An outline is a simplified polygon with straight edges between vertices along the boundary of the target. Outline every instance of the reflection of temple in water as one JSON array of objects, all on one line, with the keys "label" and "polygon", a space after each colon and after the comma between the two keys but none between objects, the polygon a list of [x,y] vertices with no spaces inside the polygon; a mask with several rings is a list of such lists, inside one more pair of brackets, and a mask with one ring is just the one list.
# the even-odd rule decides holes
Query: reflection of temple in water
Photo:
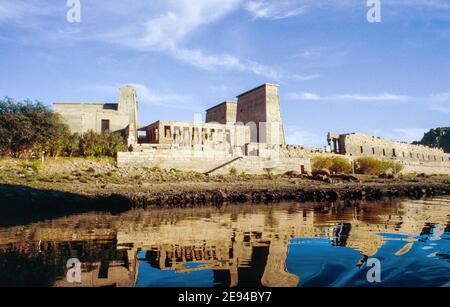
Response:
[{"label": "reflection of temple in water", "polygon": [[[285,261],[287,257],[288,247],[287,242],[280,243],[281,241],[277,240],[272,242],[268,241],[242,242],[233,242],[231,247],[227,248],[222,248],[215,246],[181,246],[175,245],[158,248],[154,248],[146,252],[145,258],[140,260],[146,261],[153,267],[162,270],[175,270],[180,273],[191,272],[197,270],[209,269],[213,271],[214,281],[214,285],[219,286],[237,286],[241,287],[250,286],[296,286],[299,281],[298,277],[287,272],[285,268]],[[188,268],[187,263],[199,263],[193,268]]]},{"label": "reflection of temple in water", "polygon": [[64,279],[65,261],[72,257],[78,258],[83,262],[82,286],[134,286],[138,276],[139,262],[146,262],[152,267],[161,270],[174,270],[178,273],[187,273],[200,270],[212,270],[215,286],[297,286],[301,277],[287,272],[286,263],[292,238],[328,238],[331,245],[351,248],[361,253],[361,258],[373,256],[384,243],[384,237],[379,233],[401,233],[408,236],[402,249],[397,252],[397,257],[407,253],[414,243],[414,236],[432,231],[436,236],[443,232],[448,226],[450,212],[448,198],[443,200],[339,204],[309,204],[297,205],[291,204],[267,206],[230,206],[221,209],[209,208],[151,211],[132,211],[116,217],[91,214],[65,218],[46,223],[39,223],[24,227],[14,227],[0,230],[0,257],[13,253],[42,260],[45,265],[54,265],[56,269],[54,286],[75,286]]}]

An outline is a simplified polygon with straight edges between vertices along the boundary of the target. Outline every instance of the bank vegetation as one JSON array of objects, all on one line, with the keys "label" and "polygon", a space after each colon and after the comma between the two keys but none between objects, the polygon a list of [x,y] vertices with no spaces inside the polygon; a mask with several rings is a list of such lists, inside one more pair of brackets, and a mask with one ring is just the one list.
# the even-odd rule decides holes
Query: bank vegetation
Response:
[{"label": "bank vegetation", "polygon": [[373,175],[377,176],[385,174],[399,174],[404,168],[402,164],[389,160],[381,160],[369,157],[356,158],[353,165],[346,157],[332,156],[334,157],[317,157],[313,159],[312,164],[313,172],[323,169],[326,169],[335,174],[351,174],[353,173],[361,175]]},{"label": "bank vegetation", "polygon": [[0,155],[18,158],[40,158],[43,152],[47,157],[56,157],[60,156],[71,157],[100,157],[105,156],[114,157],[118,151],[127,151],[123,136],[119,134],[107,131],[102,134],[91,131],[81,134],[72,134],[59,115],[55,113],[42,103],[38,101],[25,100],[23,101],[16,101],[10,98],[5,98],[0,100]]}]

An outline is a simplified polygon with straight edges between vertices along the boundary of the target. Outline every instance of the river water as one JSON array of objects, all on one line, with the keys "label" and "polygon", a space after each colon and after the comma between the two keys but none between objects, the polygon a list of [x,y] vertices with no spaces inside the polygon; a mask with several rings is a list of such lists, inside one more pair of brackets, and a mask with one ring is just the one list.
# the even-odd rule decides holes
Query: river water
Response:
[{"label": "river water", "polygon": [[[326,287],[441,286],[450,283],[450,196],[423,200],[386,200],[375,202],[310,203],[306,204],[287,203],[270,205],[230,205],[219,208],[172,209],[152,211],[131,211],[116,215],[105,213],[90,213],[65,217],[24,225],[0,227],[0,286],[36,286],[77,287],[86,286],[171,287],[175,286],[230,287],[240,286]],[[67,265],[69,259],[77,259],[82,267]]]}]

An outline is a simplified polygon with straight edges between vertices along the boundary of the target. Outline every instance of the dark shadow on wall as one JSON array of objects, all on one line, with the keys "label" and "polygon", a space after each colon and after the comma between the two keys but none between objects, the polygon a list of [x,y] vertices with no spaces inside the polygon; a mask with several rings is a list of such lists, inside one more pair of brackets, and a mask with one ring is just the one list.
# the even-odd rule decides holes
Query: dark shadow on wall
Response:
[{"label": "dark shadow on wall", "polygon": [[114,214],[118,214],[130,210],[132,206],[132,202],[127,197],[116,194],[96,196],[84,195],[58,191],[54,190],[45,190],[16,185],[0,185],[0,227],[8,227],[27,224],[66,216],[76,214],[91,212],[108,212]]}]

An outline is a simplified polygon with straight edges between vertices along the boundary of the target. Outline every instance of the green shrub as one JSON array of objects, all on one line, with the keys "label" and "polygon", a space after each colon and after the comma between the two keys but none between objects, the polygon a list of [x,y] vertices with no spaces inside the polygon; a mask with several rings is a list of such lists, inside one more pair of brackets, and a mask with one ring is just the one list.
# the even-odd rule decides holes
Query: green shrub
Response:
[{"label": "green shrub", "polygon": [[42,164],[40,160],[26,160],[20,162],[22,167],[25,169],[31,169],[35,172],[37,172],[42,168]]},{"label": "green shrub", "polygon": [[127,151],[127,147],[126,147],[124,139],[121,135],[117,133],[113,133],[109,131],[106,131],[106,132],[102,134],[104,141],[105,146],[103,155],[104,154],[105,156],[114,157],[116,156],[117,152],[123,152]]},{"label": "green shrub", "polygon": [[81,136],[80,143],[80,155],[86,157],[96,157],[103,156],[105,152],[106,143],[100,134],[96,133],[92,130],[85,133]]},{"label": "green shrub", "polygon": [[312,167],[313,171],[316,171],[322,169],[327,169],[335,173],[342,173],[347,174],[352,172],[352,166],[351,164],[346,158],[342,157],[335,156],[333,157],[317,157],[313,159],[312,163]]},{"label": "green shrub", "polygon": [[363,157],[365,158],[360,158],[356,160],[356,172],[359,174],[374,175],[378,175],[383,174],[390,171],[394,172],[399,173],[404,169],[402,164],[387,160],[379,160],[374,158],[368,157]]},{"label": "green shrub", "polygon": [[80,146],[81,136],[77,133],[73,134],[72,134],[68,137],[66,146],[62,153],[66,155],[66,156],[71,157],[76,156],[80,154]]},{"label": "green shrub", "polygon": [[150,171],[153,172],[159,173],[162,172],[161,168],[159,166],[155,166],[151,168]]},{"label": "green shrub", "polygon": [[229,174],[232,176],[236,176],[238,172],[239,171],[235,168],[237,167],[233,167],[229,170]]},{"label": "green shrub", "polygon": [[78,155],[85,157],[97,157],[108,156],[113,157],[120,151],[126,151],[125,143],[123,137],[116,133],[112,133],[108,131],[102,134],[99,134],[91,130],[80,136],[79,144]]},{"label": "green shrub", "polygon": [[242,172],[239,176],[241,180],[249,180],[254,179],[254,176],[246,173],[244,172]]},{"label": "green shrub", "polygon": [[26,175],[25,176],[25,180],[30,183],[35,182],[36,182],[38,178],[37,178],[35,174],[28,174]]},{"label": "green shrub", "polygon": [[333,163],[332,168],[331,166],[330,171],[337,173],[337,174],[342,173],[347,174],[352,172],[352,165],[346,158],[342,157],[333,157],[332,159]]},{"label": "green shrub", "polygon": [[331,158],[327,157],[317,157],[312,160],[312,170],[314,171],[322,169],[330,169],[333,163],[332,164]]},{"label": "green shrub", "polygon": [[267,168],[265,169],[266,175],[266,179],[273,180],[277,179],[277,176],[273,173],[273,169],[271,168]]}]

